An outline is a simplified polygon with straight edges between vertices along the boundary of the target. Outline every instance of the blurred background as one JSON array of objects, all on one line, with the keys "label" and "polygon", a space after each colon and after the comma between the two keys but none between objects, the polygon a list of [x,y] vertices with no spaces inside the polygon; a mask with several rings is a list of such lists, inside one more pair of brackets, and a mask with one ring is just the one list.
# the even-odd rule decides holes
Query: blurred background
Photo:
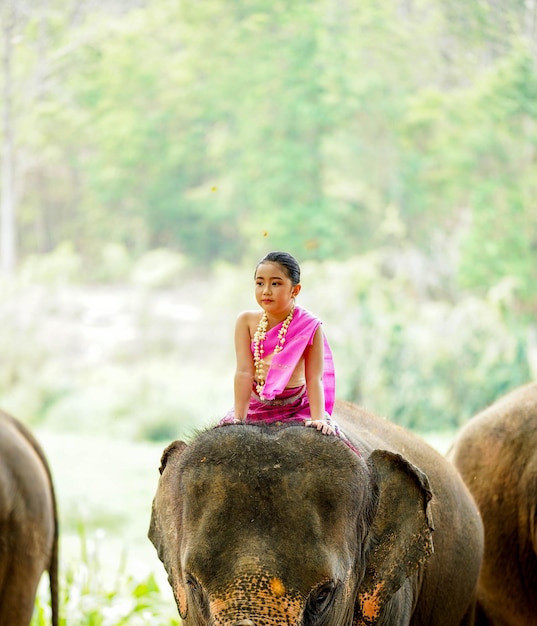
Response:
[{"label": "blurred background", "polygon": [[[155,551],[145,537],[162,449],[173,439],[190,437],[199,429],[214,423],[232,405],[234,319],[240,310],[254,307],[253,274],[256,263],[268,250],[288,250],[301,262],[303,274],[299,303],[321,317],[335,356],[338,394],[421,434],[444,452],[457,429],[470,417],[509,390],[537,377],[537,2],[533,0],[203,0],[0,0],[0,406],[30,426],[45,447],[57,485],[62,527],[62,602],[67,625],[178,624],[177,613]],[[34,626],[47,623],[46,585],[38,602]]]}]

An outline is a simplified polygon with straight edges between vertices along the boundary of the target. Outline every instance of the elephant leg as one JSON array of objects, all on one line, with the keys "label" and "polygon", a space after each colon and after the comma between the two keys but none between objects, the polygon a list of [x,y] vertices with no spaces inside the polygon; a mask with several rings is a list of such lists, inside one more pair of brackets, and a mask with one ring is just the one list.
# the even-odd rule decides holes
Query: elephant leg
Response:
[{"label": "elephant leg", "polygon": [[41,550],[13,549],[0,554],[0,624],[12,626],[29,626],[32,617],[37,589],[42,574],[46,567],[45,552]]},{"label": "elephant leg", "polygon": [[11,626],[29,626],[33,612],[37,587],[40,577],[39,572],[30,570],[22,563],[21,566],[11,568],[8,573],[8,580],[0,593],[1,623]]}]

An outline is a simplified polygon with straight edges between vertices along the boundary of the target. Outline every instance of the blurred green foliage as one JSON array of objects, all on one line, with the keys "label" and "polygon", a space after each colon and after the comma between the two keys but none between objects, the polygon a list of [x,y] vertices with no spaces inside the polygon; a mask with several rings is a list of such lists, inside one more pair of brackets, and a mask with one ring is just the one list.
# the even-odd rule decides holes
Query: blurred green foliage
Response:
[{"label": "blurred green foliage", "polygon": [[[153,573],[140,578],[128,572],[124,563],[115,571],[108,570],[101,553],[105,546],[100,546],[93,535],[88,537],[84,526],[79,524],[80,553],[76,561],[65,565],[61,571],[60,585],[60,626],[150,626],[157,623],[163,626],[179,626],[180,620],[171,604],[163,601],[163,593],[170,595],[169,589],[162,590]],[[40,586],[35,605],[34,614],[30,626],[49,626],[51,622],[50,596],[46,584],[46,574]]]},{"label": "blurred green foliage", "polygon": [[21,257],[50,252],[68,241],[82,257],[85,279],[101,280],[108,275],[100,264],[101,257],[122,245],[132,260],[157,247],[179,253],[194,267],[212,268],[216,262],[253,262],[265,247],[293,250],[301,259],[340,260],[388,246],[408,245],[433,258],[437,233],[447,233],[458,252],[451,260],[455,286],[481,296],[505,279],[512,280],[512,313],[518,317],[531,316],[535,309],[537,222],[535,218],[537,118],[537,82],[533,3],[432,0],[334,3],[323,0],[283,2],[220,0],[173,2],[167,0],[55,1],[17,14],[13,80],[19,203],[17,208]]},{"label": "blurred green foliage", "polygon": [[[69,280],[54,251],[54,262],[49,264],[46,255],[37,266],[58,271],[56,282],[51,271],[32,273],[35,260],[22,268],[20,280],[4,283],[4,297],[0,305],[0,344],[4,356],[0,364],[0,396],[3,407],[26,421],[61,432],[97,433],[123,439],[164,441],[191,436],[196,428],[215,423],[231,406],[235,359],[233,345],[234,319],[241,309],[256,307],[253,292],[253,267],[220,264],[210,276],[198,276],[171,255],[150,253],[133,265],[120,284],[84,286]],[[321,317],[335,356],[338,397],[353,401],[419,432],[452,431],[505,392],[533,378],[537,367],[536,339],[531,325],[514,324],[509,313],[514,292],[510,283],[501,284],[481,298],[468,291],[450,290],[456,279],[445,271],[444,254],[435,263],[412,248],[396,251],[390,248],[341,261],[304,261],[300,303]],[[65,258],[67,268],[75,266],[70,253]]]},{"label": "blurred green foliage", "polygon": [[[59,570],[61,626],[142,626],[155,624],[173,626],[179,623],[179,617],[165,571],[152,544],[147,537],[151,511],[151,503],[160,476],[158,468],[164,447],[163,443],[134,442],[114,437],[107,433],[70,432],[67,427],[61,432],[39,427],[33,429],[47,455],[55,485],[60,525],[60,563]],[[32,626],[50,625],[49,581],[46,572],[41,580]]]},{"label": "blurred green foliage", "polygon": [[166,439],[218,418],[229,406],[234,355],[231,344],[233,320],[241,306],[251,306],[249,281],[252,264],[268,249],[288,249],[314,270],[302,297],[324,320],[338,360],[338,394],[413,428],[452,428],[506,390],[535,375],[537,248],[536,192],[537,82],[533,3],[422,0],[375,2],[185,0],[54,1],[23,11],[2,7],[0,21],[13,20],[15,37],[3,41],[11,51],[20,256],[16,278],[4,284],[0,332],[0,395],[3,405],[32,420],[59,429],[93,429],[133,438]]}]

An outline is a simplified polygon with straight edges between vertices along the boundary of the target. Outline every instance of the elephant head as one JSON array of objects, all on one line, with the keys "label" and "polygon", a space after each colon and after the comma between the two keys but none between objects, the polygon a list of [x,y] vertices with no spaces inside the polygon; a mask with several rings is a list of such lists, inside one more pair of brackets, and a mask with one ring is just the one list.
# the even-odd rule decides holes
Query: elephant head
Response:
[{"label": "elephant head", "polygon": [[367,460],[351,451],[341,440],[301,427],[273,429],[247,425],[226,427],[205,432],[190,445],[175,441],[163,453],[158,489],[154,498],[149,535],[167,571],[181,618],[189,625],[239,626],[314,625],[366,625],[380,623],[385,615],[405,616],[411,609],[407,594],[408,582],[432,551],[431,525],[426,507],[431,496],[426,477],[399,455],[377,449]]}]

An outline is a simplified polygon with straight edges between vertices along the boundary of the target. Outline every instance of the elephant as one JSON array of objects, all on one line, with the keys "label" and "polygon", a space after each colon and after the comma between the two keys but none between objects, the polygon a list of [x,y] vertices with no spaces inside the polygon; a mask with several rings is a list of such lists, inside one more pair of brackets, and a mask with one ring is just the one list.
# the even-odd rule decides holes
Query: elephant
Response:
[{"label": "elephant", "polygon": [[482,556],[483,534],[479,513],[467,489],[454,467],[418,436],[355,405],[338,400],[333,416],[349,439],[326,434],[297,424],[265,425],[243,424],[221,426],[199,432],[188,445],[182,441],[172,442],[163,452],[148,534],[166,570],[179,613],[186,626],[457,626],[474,624],[475,588]]},{"label": "elephant", "polygon": [[58,542],[59,534],[56,498],[50,470],[42,448],[29,430],[23,424],[7,413],[0,411],[0,625],[5,626],[28,626],[31,621],[38,584],[44,571],[49,571],[52,620],[52,626],[58,626]]},{"label": "elephant", "polygon": [[483,563],[477,587],[477,624],[500,626],[537,626],[537,383],[533,382],[519,387],[503,396],[496,402],[473,417],[462,427],[448,452],[448,458],[454,463],[473,495],[482,517],[485,536]]}]

